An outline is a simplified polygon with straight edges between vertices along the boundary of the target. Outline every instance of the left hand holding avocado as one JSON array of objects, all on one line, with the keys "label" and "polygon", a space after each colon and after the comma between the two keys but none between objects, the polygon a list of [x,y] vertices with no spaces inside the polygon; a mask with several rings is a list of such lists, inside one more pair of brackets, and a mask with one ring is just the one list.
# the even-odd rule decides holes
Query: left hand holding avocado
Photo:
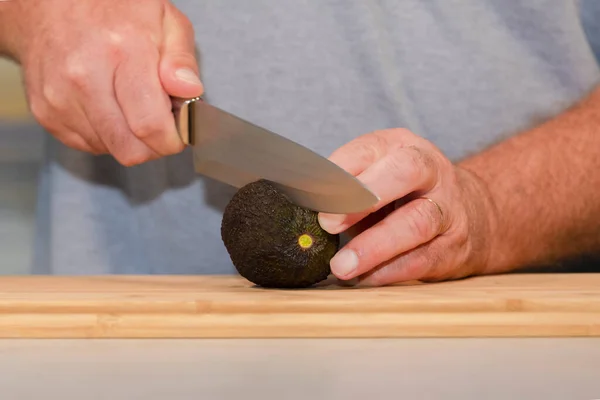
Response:
[{"label": "left hand holding avocado", "polygon": [[432,143],[404,129],[391,129],[363,135],[338,149],[330,156],[331,160],[358,178],[380,198],[380,202],[365,213],[348,215],[319,214],[319,222],[326,231],[333,234],[346,231],[354,238],[331,259],[331,272],[343,281],[359,277],[361,284],[378,286],[413,280],[434,281],[460,278],[484,272],[491,245],[496,218],[492,201],[485,185],[473,174],[452,164]]}]

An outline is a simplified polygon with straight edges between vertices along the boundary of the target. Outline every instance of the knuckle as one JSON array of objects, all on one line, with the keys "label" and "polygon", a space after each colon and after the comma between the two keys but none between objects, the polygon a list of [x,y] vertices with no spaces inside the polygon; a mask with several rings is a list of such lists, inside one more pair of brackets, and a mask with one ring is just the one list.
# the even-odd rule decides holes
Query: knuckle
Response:
[{"label": "knuckle", "polygon": [[29,101],[29,105],[30,111],[35,118],[39,121],[41,122],[46,116],[46,111],[42,101],[36,97],[32,97]]},{"label": "knuckle", "polygon": [[161,42],[161,38],[158,32],[154,31],[152,31],[148,33],[147,36],[149,42],[155,49],[159,46]]},{"label": "knuckle", "polygon": [[422,174],[422,169],[414,162],[412,158],[406,156],[405,152],[393,152],[385,158],[386,170],[393,181],[400,182],[410,182],[412,183],[420,181]]},{"label": "knuckle", "polygon": [[130,167],[144,163],[154,158],[155,154],[144,143],[140,143],[131,133],[126,127],[120,127],[110,134],[104,136],[103,143],[105,140],[107,149],[117,162],[126,167]]},{"label": "knuckle", "polygon": [[34,118],[44,127],[49,128],[51,124],[51,120],[48,108],[46,102],[38,97],[30,99],[29,104],[30,111]]},{"label": "knuckle", "polygon": [[390,130],[378,130],[365,135],[365,139],[372,143],[373,146],[380,149],[387,149],[390,145]]},{"label": "knuckle", "polygon": [[85,89],[89,85],[88,70],[83,60],[78,54],[67,57],[64,73],[68,82],[77,88],[81,89]]},{"label": "knuckle", "polygon": [[102,43],[106,49],[111,50],[118,52],[122,51],[126,47],[126,43],[134,38],[138,38],[139,34],[138,30],[133,26],[131,22],[123,22],[117,27],[111,27],[104,30],[101,39]]},{"label": "knuckle", "polygon": [[427,153],[418,147],[414,146],[409,146],[410,162],[412,168],[418,171],[422,171],[425,169],[429,169],[433,167],[431,158],[427,154]]},{"label": "knuckle", "polygon": [[356,155],[356,157],[364,161],[369,164],[373,163],[381,157],[384,152],[385,147],[381,145],[381,139],[374,135],[372,136],[365,136],[356,140],[352,146],[351,152]]},{"label": "knuckle", "polygon": [[424,173],[423,169],[413,162],[412,161],[407,163],[404,171],[402,171],[402,176],[406,181],[412,183],[410,184],[415,184],[420,185],[423,179]]},{"label": "knuckle", "polygon": [[439,170],[435,160],[427,151],[415,146],[408,146],[409,151],[405,153],[408,154],[407,170],[411,180],[424,184],[428,187],[433,183],[439,180],[438,174]]},{"label": "knuckle", "polygon": [[428,160],[434,167],[439,165],[440,169],[450,169],[454,166],[453,165],[452,161],[441,153],[436,151],[428,154],[432,154],[428,157]]},{"label": "knuckle", "polygon": [[131,30],[125,25],[121,25],[120,30],[110,29],[106,30],[104,33],[105,46],[109,49],[114,49],[118,51],[122,49],[128,32],[126,31]]},{"label": "knuckle", "polygon": [[116,63],[124,57],[125,51],[125,45],[123,40],[108,40],[105,46],[105,50],[108,57],[112,62]]},{"label": "knuckle", "polygon": [[149,115],[132,122],[131,129],[136,137],[142,140],[152,137],[165,131],[164,127],[164,123],[159,119],[153,116]]},{"label": "knuckle", "polygon": [[114,64],[117,64],[124,59],[130,50],[135,47],[136,48],[142,47],[142,41],[139,37],[145,37],[131,26],[123,25],[116,29],[107,29],[99,40],[99,45],[102,49],[103,54]]},{"label": "knuckle", "polygon": [[58,110],[65,110],[67,107],[67,103],[64,96],[60,94],[60,93],[53,84],[45,83],[42,88],[42,92],[44,97],[47,104]]}]

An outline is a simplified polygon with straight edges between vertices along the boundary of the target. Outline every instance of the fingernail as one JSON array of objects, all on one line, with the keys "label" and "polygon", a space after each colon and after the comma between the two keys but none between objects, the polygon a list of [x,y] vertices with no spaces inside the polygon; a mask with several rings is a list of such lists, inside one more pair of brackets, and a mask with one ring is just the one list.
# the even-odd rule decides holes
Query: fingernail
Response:
[{"label": "fingernail", "polygon": [[319,223],[323,229],[330,233],[337,233],[336,231],[344,221],[347,217],[345,215],[331,214],[319,214],[318,219]]},{"label": "fingernail", "polygon": [[186,68],[181,68],[183,69],[178,69],[175,74],[178,79],[195,85],[200,85],[202,84],[199,78],[196,74],[195,72],[190,69]]},{"label": "fingernail", "polygon": [[359,260],[357,254],[353,250],[349,249],[343,249],[333,257],[330,262],[330,266],[332,271],[337,277],[342,278],[347,276],[353,273],[357,269]]}]

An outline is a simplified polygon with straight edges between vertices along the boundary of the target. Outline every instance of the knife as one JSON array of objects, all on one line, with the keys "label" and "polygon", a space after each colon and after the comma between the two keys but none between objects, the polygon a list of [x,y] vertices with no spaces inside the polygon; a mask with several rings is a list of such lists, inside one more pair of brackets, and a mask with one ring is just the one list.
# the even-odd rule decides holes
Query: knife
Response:
[{"label": "knife", "polygon": [[373,206],[379,199],[357,179],[339,166],[309,149],[291,140],[253,124],[207,103],[200,97],[189,99],[173,99],[173,111],[178,131],[184,143],[192,147],[195,171],[201,174],[238,188],[260,179],[269,180],[283,192],[295,204],[314,211],[337,214],[345,214],[362,212]]}]

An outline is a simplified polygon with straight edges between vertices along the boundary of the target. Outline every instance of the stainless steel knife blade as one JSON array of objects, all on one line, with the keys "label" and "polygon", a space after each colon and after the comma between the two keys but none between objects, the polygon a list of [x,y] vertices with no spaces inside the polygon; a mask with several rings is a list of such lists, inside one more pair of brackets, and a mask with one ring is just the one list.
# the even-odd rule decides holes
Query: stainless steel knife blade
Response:
[{"label": "stainless steel knife blade", "polygon": [[362,212],[373,206],[379,199],[356,178],[326,158],[295,142],[251,123],[209,104],[201,98],[174,100],[173,109],[178,131],[184,142],[193,148],[194,164],[196,172],[239,188],[256,180],[265,179],[273,183],[295,203],[303,207],[320,212],[343,214]]}]

